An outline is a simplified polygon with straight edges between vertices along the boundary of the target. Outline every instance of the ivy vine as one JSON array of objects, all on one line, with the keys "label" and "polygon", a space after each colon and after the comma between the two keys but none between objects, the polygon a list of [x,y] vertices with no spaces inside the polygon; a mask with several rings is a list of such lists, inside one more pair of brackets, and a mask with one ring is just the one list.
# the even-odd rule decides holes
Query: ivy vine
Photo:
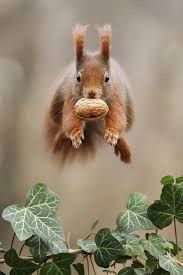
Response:
[{"label": "ivy vine", "polygon": [[[175,178],[171,176],[165,176],[160,180],[163,186],[160,198],[149,206],[146,195],[136,192],[129,195],[126,209],[121,211],[116,220],[116,225],[114,229],[107,228],[103,228],[95,232],[98,225],[98,219],[94,222],[86,236],[81,239],[77,240],[75,248],[71,248],[64,234],[64,230],[61,221],[56,212],[60,204],[60,198],[53,192],[51,192],[45,184],[40,183],[33,185],[28,194],[24,205],[16,204],[6,207],[2,214],[3,219],[9,222],[13,229],[14,233],[10,247],[6,249],[0,243],[0,264],[9,266],[10,271],[9,275],[28,275],[32,274],[49,275],[55,274],[64,275],[79,274],[77,275],[96,274],[99,267],[104,273],[111,274],[140,275],[164,275],[168,274],[179,275],[183,275],[182,245],[179,241],[179,232],[177,232],[177,222],[183,224],[183,177]],[[167,240],[163,235],[162,230],[168,226],[173,226],[175,235],[174,240]],[[15,236],[20,242],[20,247],[19,251],[15,250],[14,245]],[[30,255],[24,255],[23,251],[25,246],[29,248]],[[139,231],[144,233],[139,236]],[[6,274],[0,271],[0,275]]]}]

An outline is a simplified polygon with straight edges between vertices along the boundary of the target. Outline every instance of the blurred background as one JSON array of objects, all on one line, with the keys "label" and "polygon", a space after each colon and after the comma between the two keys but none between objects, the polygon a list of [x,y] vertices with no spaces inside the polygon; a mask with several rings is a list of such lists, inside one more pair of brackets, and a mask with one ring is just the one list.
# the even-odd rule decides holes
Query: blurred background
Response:
[{"label": "blurred background", "polygon": [[[159,182],[161,177],[168,173],[179,177],[183,172],[183,110],[182,106],[183,98],[183,2],[179,0],[145,1],[130,0],[117,1],[95,0],[91,1],[79,0],[75,1],[49,0],[26,1],[22,0],[0,0],[0,186],[0,214],[7,205],[24,200],[26,193],[32,184],[39,182],[47,183],[51,189],[60,195],[62,199],[62,205],[59,211],[66,233],[71,232],[71,243],[74,248],[76,239],[84,236],[95,219],[99,219],[101,227],[115,226],[116,215],[125,207],[128,195],[133,191],[144,192],[148,197],[150,202],[158,198],[161,187]],[[43,119],[49,96],[50,87],[58,75],[73,58],[73,50],[71,30],[76,23],[91,24],[87,36],[87,44],[90,49],[98,48],[98,39],[94,26],[98,24],[111,23],[113,31],[112,46],[112,54],[124,68],[131,81],[136,109],[136,122],[133,128],[128,134],[128,139],[132,145],[133,161],[130,165],[123,164],[114,155],[110,147],[105,144],[98,152],[97,157],[84,165],[77,163],[63,167],[58,165],[47,152],[43,135]],[[13,233],[9,224],[0,218],[0,240],[4,248],[8,246]],[[179,226],[179,240],[183,240],[182,228]],[[166,234],[173,238],[170,228]]]}]

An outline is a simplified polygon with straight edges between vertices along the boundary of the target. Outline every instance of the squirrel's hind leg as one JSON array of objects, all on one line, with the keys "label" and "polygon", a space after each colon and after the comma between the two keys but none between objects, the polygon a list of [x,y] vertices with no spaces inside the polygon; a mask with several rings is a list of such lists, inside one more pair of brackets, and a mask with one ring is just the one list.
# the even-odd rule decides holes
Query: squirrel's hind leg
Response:
[{"label": "squirrel's hind leg", "polygon": [[130,147],[128,143],[125,139],[126,138],[123,137],[119,138],[117,143],[114,148],[114,151],[117,157],[119,154],[121,161],[122,161],[126,163],[130,163],[131,161],[131,152]]}]

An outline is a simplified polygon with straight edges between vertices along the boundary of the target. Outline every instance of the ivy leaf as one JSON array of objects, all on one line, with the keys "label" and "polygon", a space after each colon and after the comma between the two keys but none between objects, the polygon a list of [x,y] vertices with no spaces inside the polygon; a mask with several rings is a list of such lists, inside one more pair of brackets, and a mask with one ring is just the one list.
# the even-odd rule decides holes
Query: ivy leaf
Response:
[{"label": "ivy leaf", "polygon": [[84,275],[85,274],[84,271],[84,265],[81,263],[76,263],[78,264],[73,264],[73,266],[78,273],[80,275]]},{"label": "ivy leaf", "polygon": [[61,254],[54,255],[53,258],[53,262],[57,264],[58,265],[69,266],[75,261],[76,257],[76,255],[69,253],[59,253]]},{"label": "ivy leaf", "polygon": [[144,268],[144,265],[137,260],[133,261],[133,262],[131,266],[132,267],[135,269],[140,268],[140,269]]},{"label": "ivy leaf", "polygon": [[137,268],[139,269],[134,269],[136,274],[137,275],[149,275],[149,273],[147,272],[145,268]]},{"label": "ivy leaf", "polygon": [[130,239],[132,240],[128,239],[126,241],[126,245],[125,243],[122,247],[122,254],[125,255],[133,257],[138,256],[144,258],[142,259],[147,259],[147,258],[144,252],[144,248],[142,244],[140,243],[140,239],[136,238],[137,239]]},{"label": "ivy leaf", "polygon": [[177,177],[176,180],[175,180],[177,184],[183,183],[183,176],[179,177]]},{"label": "ivy leaf", "polygon": [[112,232],[112,236],[116,238],[122,245],[126,243],[126,240],[130,240],[139,239],[139,236],[131,233],[128,233],[116,231],[117,232]]},{"label": "ivy leaf", "polygon": [[170,275],[170,273],[161,268],[157,268],[159,269],[154,270],[152,274],[153,275]]},{"label": "ivy leaf", "polygon": [[122,269],[121,269],[118,274],[121,275],[148,275],[148,273],[147,273],[145,268],[139,268],[127,267]]},{"label": "ivy leaf", "polygon": [[54,263],[48,263],[44,265],[43,265],[40,271],[40,275],[71,275],[71,270],[70,266],[60,267],[56,264]]},{"label": "ivy leaf", "polygon": [[[166,243],[164,245],[164,249],[171,254],[175,256],[182,250],[175,242],[171,241],[170,242],[166,241]],[[168,245],[169,243],[169,247]]]},{"label": "ivy leaf", "polygon": [[147,252],[146,253],[145,252],[147,259],[145,264],[147,272],[151,274],[155,269],[156,271],[156,269],[158,265],[158,260],[152,256],[152,255]]},{"label": "ivy leaf", "polygon": [[119,215],[117,219],[117,225],[119,230],[122,231],[129,233],[134,231],[135,230],[143,229],[144,230],[150,230],[155,228],[151,221],[149,219],[147,215],[147,210],[148,206],[147,197],[144,195],[140,193],[135,192],[130,195],[128,199],[127,210],[123,210]]},{"label": "ivy leaf", "polygon": [[36,264],[30,261],[19,258],[15,250],[13,249],[11,249],[4,254],[4,259],[7,265],[11,267],[13,267],[15,274],[21,274],[19,275],[27,274],[27,275],[31,274],[37,270],[38,268],[39,270],[39,265]]},{"label": "ivy leaf", "polygon": [[41,263],[46,259],[47,253],[49,250],[49,248],[46,242],[44,242],[41,238],[36,235],[34,235],[25,241],[25,245],[29,247],[31,253],[35,261]]},{"label": "ivy leaf", "polygon": [[9,274],[12,275],[30,275],[34,273],[27,273],[27,271],[18,271],[13,268],[11,269]]},{"label": "ivy leaf", "polygon": [[143,245],[144,246],[144,250],[145,250],[151,255],[155,258],[157,259],[164,254],[163,241],[163,239],[159,236],[153,233],[148,235],[148,239],[146,240],[142,240],[141,242]]},{"label": "ivy leaf", "polygon": [[113,237],[121,243],[121,245],[125,244],[126,243],[125,238],[119,233],[121,232],[116,231],[118,232],[113,232],[111,233]]},{"label": "ivy leaf", "polygon": [[34,185],[28,194],[26,202],[26,207],[18,204],[7,207],[3,212],[3,218],[11,223],[14,230],[19,240],[23,241],[29,238],[33,235],[37,235],[44,240],[49,240],[50,246],[57,247],[56,252],[62,252],[67,250],[65,243],[64,244],[65,239],[63,229],[59,221],[56,216],[55,212],[58,207],[59,203],[59,199],[55,193],[49,192],[46,185],[39,183]]},{"label": "ivy leaf", "polygon": [[170,175],[166,175],[168,176],[164,176],[161,180],[161,184],[163,185],[172,184],[174,183],[174,177]]},{"label": "ivy leaf", "polygon": [[53,263],[48,263],[42,266],[40,273],[40,275],[56,275],[54,274],[63,275],[71,275],[71,269],[70,265],[75,261],[76,256],[72,254],[66,253],[60,253],[62,254],[54,255],[53,258]]},{"label": "ivy leaf", "polygon": [[173,184],[168,184],[163,187],[163,188],[160,200],[154,202],[148,209],[148,214],[153,223],[159,228],[161,229],[169,225],[173,222],[174,218],[178,220],[179,222],[183,223],[183,186],[180,186],[176,184],[172,185]]},{"label": "ivy leaf", "polygon": [[109,274],[118,274],[114,269],[110,267],[111,268],[104,269],[103,272]]},{"label": "ivy leaf", "polygon": [[122,256],[118,257],[115,261],[116,263],[120,263],[124,265],[127,261],[131,259],[133,257],[127,256]]},{"label": "ivy leaf", "polygon": [[108,268],[111,261],[117,259],[121,254],[122,247],[119,241],[115,239],[112,235],[110,230],[106,228],[102,229],[96,234],[95,240],[97,247],[97,249],[94,254],[96,264],[101,267]]},{"label": "ivy leaf", "polygon": [[93,253],[97,248],[96,243],[94,241],[90,240],[84,240],[80,239],[78,240],[77,241],[77,245],[84,251],[88,253]]},{"label": "ivy leaf", "polygon": [[183,267],[179,266],[175,258],[171,257],[168,253],[167,255],[161,256],[159,259],[159,263],[160,267],[169,272],[172,274],[177,275],[182,275],[183,273]]},{"label": "ivy leaf", "polygon": [[127,267],[122,269],[117,273],[120,275],[137,275],[133,267]]}]

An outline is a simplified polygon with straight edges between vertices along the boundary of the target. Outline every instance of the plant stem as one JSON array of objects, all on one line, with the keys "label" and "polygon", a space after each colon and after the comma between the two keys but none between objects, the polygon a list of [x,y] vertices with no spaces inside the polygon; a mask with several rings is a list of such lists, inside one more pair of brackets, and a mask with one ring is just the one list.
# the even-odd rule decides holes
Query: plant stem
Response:
[{"label": "plant stem", "polygon": [[67,248],[70,249],[71,248],[70,241],[70,232],[68,232],[66,243],[67,244]]},{"label": "plant stem", "polygon": [[14,232],[13,237],[11,243],[11,250],[13,248],[14,242],[16,235]]},{"label": "plant stem", "polygon": [[175,240],[177,248],[177,254],[178,252],[178,242],[177,229],[175,217],[174,218],[174,226]]},{"label": "plant stem", "polygon": [[89,263],[88,256],[86,256],[87,265],[88,275],[89,275],[90,268],[89,267]]},{"label": "plant stem", "polygon": [[94,274],[96,274],[95,268],[92,257],[92,254],[90,254],[90,260],[93,270]]},{"label": "plant stem", "polygon": [[[82,253],[82,250],[80,249],[69,249],[69,251],[67,251],[71,254],[77,254]],[[30,261],[34,261],[34,258],[31,256],[20,256],[21,259],[29,260]],[[4,258],[0,258],[0,264],[3,264],[5,262]],[[54,256],[52,255],[47,255],[46,260],[47,258],[47,260],[52,258]],[[7,250],[1,249],[3,252],[3,253],[7,252]]]},{"label": "plant stem", "polygon": [[25,245],[25,244],[24,242],[20,249],[19,253],[19,257],[20,256]]}]

